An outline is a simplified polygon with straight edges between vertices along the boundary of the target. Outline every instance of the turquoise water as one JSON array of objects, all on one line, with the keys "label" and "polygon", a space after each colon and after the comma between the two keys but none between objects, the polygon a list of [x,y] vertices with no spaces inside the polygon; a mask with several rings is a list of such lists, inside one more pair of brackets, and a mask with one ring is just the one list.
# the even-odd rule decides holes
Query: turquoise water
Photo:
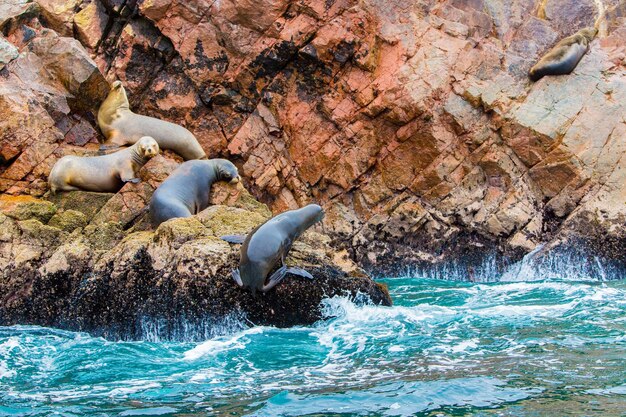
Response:
[{"label": "turquoise water", "polygon": [[260,327],[239,330],[201,343],[113,342],[83,334],[36,327],[0,327],[0,415],[137,416],[149,415],[216,416],[354,416],[622,416],[626,415],[626,284],[622,282],[595,282],[549,281],[478,284],[411,278],[386,279],[395,302],[395,307],[357,306],[344,297],[326,300],[324,308],[330,319],[313,326],[287,329]]}]

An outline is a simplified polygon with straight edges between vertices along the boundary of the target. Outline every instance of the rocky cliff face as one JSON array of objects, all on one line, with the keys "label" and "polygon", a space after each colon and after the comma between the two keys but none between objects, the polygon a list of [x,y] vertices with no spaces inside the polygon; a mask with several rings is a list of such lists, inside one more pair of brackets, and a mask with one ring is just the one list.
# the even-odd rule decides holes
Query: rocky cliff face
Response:
[{"label": "rocky cliff face", "polygon": [[[624,247],[622,229],[626,207],[624,140],[626,133],[626,4],[618,0],[467,1],[285,0],[238,1],[104,0],[37,1],[12,0],[0,7],[0,77],[0,120],[1,191],[10,194],[44,194],[47,171],[63,153],[87,151],[99,137],[92,113],[106,91],[106,80],[120,79],[127,85],[132,110],[179,123],[192,130],[210,156],[225,156],[237,162],[251,191],[277,212],[315,201],[327,208],[324,229],[362,263],[379,268],[415,262],[436,261],[452,255],[479,255],[492,249],[518,256],[547,241],[551,247],[578,239],[600,256],[621,262]],[[595,22],[599,9],[607,11],[599,35],[572,75],[528,82],[527,70],[559,39]],[[608,236],[612,245],[600,244]]]}]

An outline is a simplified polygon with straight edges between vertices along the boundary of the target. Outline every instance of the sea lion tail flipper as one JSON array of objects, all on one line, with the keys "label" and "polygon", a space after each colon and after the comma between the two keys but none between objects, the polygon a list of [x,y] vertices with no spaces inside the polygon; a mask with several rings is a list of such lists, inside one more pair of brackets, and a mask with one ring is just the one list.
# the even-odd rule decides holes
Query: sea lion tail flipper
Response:
[{"label": "sea lion tail flipper", "polygon": [[289,273],[303,277],[310,279],[314,279],[314,277],[307,271],[301,268],[295,267],[289,267],[286,272]]},{"label": "sea lion tail flipper", "polygon": [[285,266],[282,266],[282,267],[275,271],[270,277],[267,284],[264,285],[261,290],[264,293],[268,291],[283,280],[287,273],[287,269],[289,269]]},{"label": "sea lion tail flipper", "polygon": [[227,242],[235,244],[243,244],[245,240],[246,236],[244,235],[224,235],[219,238]]},{"label": "sea lion tail flipper", "polygon": [[233,278],[238,285],[238,286],[243,287],[244,285],[241,278],[240,273],[238,269],[233,269],[231,273]]}]

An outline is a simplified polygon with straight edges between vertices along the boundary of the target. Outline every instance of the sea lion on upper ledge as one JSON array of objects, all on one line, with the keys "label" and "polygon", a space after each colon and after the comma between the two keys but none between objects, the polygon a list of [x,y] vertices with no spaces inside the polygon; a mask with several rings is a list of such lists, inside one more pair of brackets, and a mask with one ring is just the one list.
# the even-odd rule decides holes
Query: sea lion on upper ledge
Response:
[{"label": "sea lion on upper ledge", "polygon": [[[313,279],[312,275],[301,268],[284,266],[284,262],[294,241],[305,231],[316,223],[322,220],[324,213],[323,209],[317,204],[310,204],[302,208],[284,212],[272,218],[250,232],[247,236],[239,235],[229,235],[220,237],[226,241],[232,243],[242,243],[239,268],[232,271],[233,278],[240,287],[250,288],[254,294],[258,290],[262,292],[267,292],[277,284],[289,273]],[[266,277],[278,262],[282,263],[281,267],[271,275],[266,284]]]},{"label": "sea lion on upper ledge", "polygon": [[140,181],[136,174],[141,167],[150,159],[159,153],[159,146],[153,138],[146,136],[141,138],[131,147],[106,155],[90,157],[82,157],[70,155],[65,156],[56,162],[51,171],[48,180],[51,192],[55,194],[57,190],[66,191],[82,190],[100,192],[118,192],[126,182],[138,183]]},{"label": "sea lion on upper ledge", "polygon": [[144,136],[150,136],[154,138],[162,149],[169,149],[181,156],[184,160],[201,159],[206,158],[206,154],[195,137],[190,131],[179,125],[151,117],[140,115],[131,111],[125,89],[120,81],[115,81],[111,86],[111,90],[99,108],[97,118],[99,126],[106,138],[105,145],[120,146],[128,144],[133,144],[140,138]]},{"label": "sea lion on upper ledge", "polygon": [[223,159],[214,159],[210,160],[197,160],[184,162],[171,173],[155,191],[150,202],[150,214],[153,228],[165,221],[174,218],[189,217],[205,209],[209,204],[209,195],[212,184],[216,181],[222,181],[237,183],[240,179],[236,166],[230,161]]},{"label": "sea lion on upper ledge", "polygon": [[597,28],[584,28],[575,34],[565,38],[559,42],[546,54],[541,58],[537,64],[530,69],[529,74],[532,81],[537,81],[546,75],[562,75],[571,73],[588,49],[590,43],[597,33]]}]

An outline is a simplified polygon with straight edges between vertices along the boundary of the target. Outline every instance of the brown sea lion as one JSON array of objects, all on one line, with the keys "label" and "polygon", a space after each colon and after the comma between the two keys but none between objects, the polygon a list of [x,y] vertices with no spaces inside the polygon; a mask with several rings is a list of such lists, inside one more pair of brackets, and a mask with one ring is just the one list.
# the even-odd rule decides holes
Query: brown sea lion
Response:
[{"label": "brown sea lion", "polygon": [[190,131],[179,125],[151,117],[136,114],[131,111],[125,89],[120,81],[115,81],[111,86],[111,90],[99,108],[97,117],[99,126],[106,138],[105,145],[112,147],[133,144],[143,136],[150,136],[154,138],[162,149],[171,150],[181,156],[184,160],[201,159],[206,158],[206,154],[195,137]]},{"label": "brown sea lion", "polygon": [[575,34],[565,38],[559,42],[546,54],[541,58],[537,64],[530,69],[529,74],[532,81],[536,81],[547,75],[562,75],[571,73],[588,49],[590,43],[597,33],[597,28],[584,28]]},{"label": "brown sea lion", "polygon": [[159,153],[159,146],[153,138],[146,136],[141,138],[132,146],[111,154],[91,157],[65,156],[56,162],[51,171],[48,180],[51,192],[55,194],[57,190],[66,191],[82,190],[100,192],[117,192],[127,182],[138,183],[137,172],[150,159]]}]

